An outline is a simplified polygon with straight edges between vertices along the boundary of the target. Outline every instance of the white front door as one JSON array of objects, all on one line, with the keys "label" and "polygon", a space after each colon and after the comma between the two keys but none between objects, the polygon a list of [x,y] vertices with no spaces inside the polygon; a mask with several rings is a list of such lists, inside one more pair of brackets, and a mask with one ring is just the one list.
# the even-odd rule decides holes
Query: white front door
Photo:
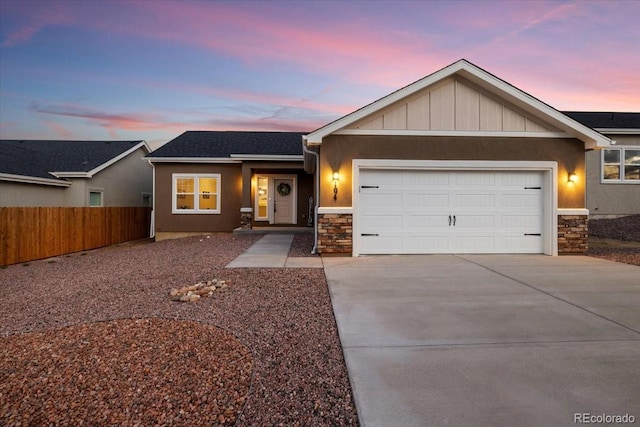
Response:
[{"label": "white front door", "polygon": [[544,177],[541,171],[508,171],[402,170],[366,169],[361,171],[358,193],[358,221],[360,254],[447,253],[544,253],[543,230],[544,226],[543,209]]},{"label": "white front door", "polygon": [[293,178],[274,178],[273,182],[274,194],[274,224],[295,224],[295,187]]}]

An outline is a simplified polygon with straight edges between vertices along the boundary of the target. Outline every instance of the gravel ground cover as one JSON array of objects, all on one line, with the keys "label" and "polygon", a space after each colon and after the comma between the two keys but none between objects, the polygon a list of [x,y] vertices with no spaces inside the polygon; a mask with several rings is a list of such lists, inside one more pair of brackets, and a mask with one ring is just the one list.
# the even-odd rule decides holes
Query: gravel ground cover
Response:
[{"label": "gravel ground cover", "polygon": [[295,235],[291,245],[288,257],[305,257],[320,256],[311,253],[314,243],[314,233],[301,233]]},{"label": "gravel ground cover", "polygon": [[[221,234],[134,245],[123,245],[0,269],[0,425],[266,425],[357,425],[357,418],[323,271],[319,269],[223,269],[227,264],[261,236]],[[193,303],[171,301],[169,290],[216,278],[226,281],[228,288]]]},{"label": "gravel ground cover", "polygon": [[629,216],[611,219],[599,219],[589,221],[589,226],[590,240],[587,255],[590,256],[636,265],[640,265],[640,215]]}]

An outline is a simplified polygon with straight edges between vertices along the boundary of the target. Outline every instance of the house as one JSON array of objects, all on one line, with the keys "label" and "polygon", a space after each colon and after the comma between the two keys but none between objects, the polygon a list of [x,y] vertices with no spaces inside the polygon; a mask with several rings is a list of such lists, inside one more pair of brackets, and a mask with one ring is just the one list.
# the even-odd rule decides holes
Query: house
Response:
[{"label": "house", "polygon": [[48,207],[116,206],[122,207],[151,206],[152,188],[152,169],[141,159],[151,151],[145,141],[79,141],[57,140],[0,140],[0,207]]},{"label": "house", "polygon": [[[584,253],[587,248],[589,208],[602,215],[611,203],[607,198],[615,180],[621,201],[616,209],[635,213],[639,186],[627,185],[638,179],[637,114],[632,121],[616,113],[615,120],[602,125],[599,113],[563,113],[466,60],[460,60],[310,133],[187,131],[146,157],[154,169],[156,239],[189,234],[266,227],[314,226],[316,251],[323,254],[363,255],[372,254],[504,253],[565,254]],[[590,162],[604,161],[601,195],[591,197],[587,192],[592,187],[587,171],[601,170]]]},{"label": "house", "polygon": [[582,253],[587,249],[586,152],[592,150],[611,149],[610,139],[466,60],[461,60],[304,136],[305,170],[315,173],[318,181],[317,216],[317,250],[322,253],[336,253],[356,256],[367,254],[503,253],[539,253],[548,255]]},{"label": "house", "polygon": [[595,130],[608,137],[612,140],[611,146],[602,150],[596,150],[588,151],[586,155],[587,179],[586,183],[587,187],[586,205],[592,218],[614,217],[635,214],[640,214],[640,113],[635,112],[579,112],[571,111],[564,114]]},{"label": "house", "polygon": [[260,227],[305,227],[313,225],[313,176],[304,171],[302,145],[302,133],[288,132],[257,132],[187,131],[148,155],[147,159],[152,166],[155,186],[154,226],[156,240],[206,232],[223,232]]}]

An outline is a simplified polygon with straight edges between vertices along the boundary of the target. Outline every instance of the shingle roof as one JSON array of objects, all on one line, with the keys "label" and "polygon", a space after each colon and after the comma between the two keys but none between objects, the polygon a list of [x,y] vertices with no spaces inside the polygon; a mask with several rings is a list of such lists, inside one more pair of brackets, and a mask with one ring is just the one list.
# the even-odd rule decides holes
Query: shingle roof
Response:
[{"label": "shingle roof", "polygon": [[226,158],[232,155],[302,155],[302,133],[292,132],[260,132],[238,131],[187,131],[151,153],[146,157],[155,158],[167,157],[206,158]]},{"label": "shingle roof", "polygon": [[640,129],[640,113],[634,112],[591,112],[565,111],[562,113],[575,120],[593,129]]},{"label": "shingle roof", "polygon": [[49,172],[88,172],[106,163],[144,141],[75,141],[53,140],[0,140],[0,173],[50,179],[57,179]]}]

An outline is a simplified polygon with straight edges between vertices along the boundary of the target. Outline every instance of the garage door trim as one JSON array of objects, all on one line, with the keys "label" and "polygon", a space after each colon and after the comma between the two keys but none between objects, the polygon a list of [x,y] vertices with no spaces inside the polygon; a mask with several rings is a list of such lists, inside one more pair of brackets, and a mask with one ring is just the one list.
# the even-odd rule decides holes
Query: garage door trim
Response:
[{"label": "garage door trim", "polygon": [[536,171],[543,172],[544,181],[543,192],[543,206],[544,254],[557,256],[557,214],[557,163],[552,161],[447,161],[413,160],[359,159],[354,159],[352,163],[353,183],[352,193],[353,197],[353,256],[360,256],[360,174],[362,170],[373,169],[433,171]]}]

